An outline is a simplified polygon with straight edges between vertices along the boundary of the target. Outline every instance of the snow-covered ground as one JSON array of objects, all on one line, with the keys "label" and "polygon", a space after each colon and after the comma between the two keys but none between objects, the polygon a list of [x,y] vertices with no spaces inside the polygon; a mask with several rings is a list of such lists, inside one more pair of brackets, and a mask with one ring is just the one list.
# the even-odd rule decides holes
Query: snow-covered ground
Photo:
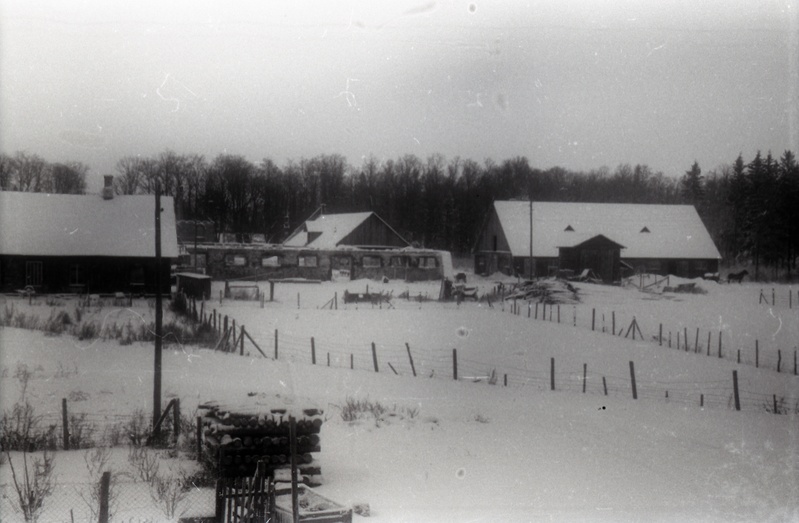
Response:
[{"label": "snow-covered ground", "polygon": [[[343,504],[369,502],[374,521],[799,521],[799,378],[793,375],[793,358],[799,336],[798,295],[789,286],[776,286],[773,307],[770,286],[762,288],[769,304],[759,303],[759,284],[727,285],[698,281],[705,294],[642,292],[636,288],[578,284],[581,303],[562,307],[547,310],[547,321],[528,316],[526,304],[512,315],[510,303],[451,303],[398,299],[401,292],[437,298],[439,283],[362,282],[276,285],[275,302],[233,301],[205,303],[241,324],[270,358],[263,358],[251,342],[245,341],[245,357],[174,343],[164,353],[164,398],[179,397],[185,413],[204,401],[244,402],[250,394],[298,404],[313,403],[326,409],[319,460],[324,481],[318,492]],[[3,409],[7,411],[22,394],[14,371],[20,363],[35,371],[24,394],[47,420],[57,420],[64,397],[74,412],[88,412],[97,424],[108,424],[139,409],[150,412],[152,397],[152,344],[124,344],[6,328],[0,330],[3,372],[0,387]],[[344,422],[339,414],[347,398],[367,399],[385,405],[394,415]],[[56,473],[63,484],[87,481],[82,451],[58,452]],[[96,313],[106,321],[145,321],[153,311],[143,302],[129,309],[107,306]],[[367,284],[371,292],[392,292],[392,307],[342,303],[343,291],[364,292]],[[145,503],[127,507],[119,503],[118,518],[161,521],[165,516]],[[9,466],[0,467],[2,521],[13,521]],[[58,503],[56,491],[41,521],[69,521],[69,509]],[[738,371],[743,405],[740,413],[732,408],[732,370]],[[186,510],[202,512],[210,492],[196,492]],[[791,413],[777,416],[767,411],[775,395]],[[634,315],[645,339],[624,336]],[[629,363],[635,364],[639,400],[632,400]],[[689,352],[676,349],[676,335],[688,331]],[[115,451],[116,468],[125,470],[127,449]],[[485,293],[497,282],[469,277]],[[551,359],[555,360],[556,391],[549,390]],[[9,298],[1,306],[27,307],[23,300]],[[453,380],[453,349],[457,350],[459,380]],[[380,372],[374,372],[371,344],[375,344]],[[754,340],[758,340],[760,369],[754,366]],[[78,497],[73,509],[77,521],[84,510]],[[719,330],[722,334],[724,358],[717,358]],[[322,309],[336,294],[338,310]],[[273,360],[275,329],[278,333],[278,361]],[[654,339],[663,323],[664,345]],[[777,349],[781,352],[781,373],[776,373]],[[318,364],[311,365],[311,336]],[[706,356],[708,331],[711,335],[711,357]],[[409,350],[418,376],[411,373]],[[742,349],[742,364],[737,364],[737,350]],[[614,314],[616,336],[610,334]],[[788,291],[795,293],[789,309]]]}]

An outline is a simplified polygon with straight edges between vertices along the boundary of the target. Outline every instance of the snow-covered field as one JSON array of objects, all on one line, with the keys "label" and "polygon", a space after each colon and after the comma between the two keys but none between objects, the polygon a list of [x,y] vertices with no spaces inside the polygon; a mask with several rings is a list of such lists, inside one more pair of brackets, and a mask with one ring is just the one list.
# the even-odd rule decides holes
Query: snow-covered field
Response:
[{"label": "snow-covered field", "polygon": [[[215,309],[242,324],[270,359],[263,358],[251,342],[245,341],[245,356],[208,351],[188,344],[172,344],[164,353],[164,401],[178,396],[185,413],[204,401],[246,401],[248,393],[285,402],[320,405],[326,413],[319,458],[324,482],[318,492],[343,504],[369,502],[374,521],[799,521],[799,378],[793,375],[799,328],[799,295],[789,286],[775,286],[775,305],[771,305],[771,286],[762,288],[769,304],[759,303],[761,285],[723,285],[700,281],[705,294],[644,293],[635,288],[578,284],[580,303],[554,309],[548,308],[545,322],[524,304],[512,315],[510,303],[453,303],[397,298],[402,292],[437,298],[439,283],[359,282],[276,285],[275,302],[231,301],[206,303],[205,310]],[[3,374],[0,386],[3,410],[10,409],[22,392],[14,370],[22,363],[34,371],[24,394],[47,420],[57,420],[65,397],[74,412],[88,412],[99,425],[152,406],[152,344],[88,341],[11,328],[0,329]],[[41,521],[70,521],[70,507],[77,522],[86,509],[67,486],[53,495]],[[79,485],[87,479],[82,451],[58,452],[56,473],[63,484]],[[345,423],[339,414],[348,397],[384,404],[394,414]],[[106,306],[96,314],[107,322],[143,321],[153,313],[143,301],[128,309]],[[343,291],[364,292],[368,284],[370,292],[392,292],[392,307],[342,303]],[[119,502],[117,519],[160,521],[166,517],[145,502],[128,506]],[[0,467],[2,521],[15,521],[8,464]],[[210,492],[200,491],[183,508],[194,514],[208,510]],[[732,407],[732,370],[738,370],[743,410]],[[624,337],[634,316],[645,338]],[[115,468],[125,470],[127,449],[114,451]],[[635,364],[638,400],[632,400],[629,363]],[[677,333],[688,334],[689,351],[676,349]],[[788,415],[769,414],[775,395]],[[2,306],[28,307],[23,300],[8,297]],[[477,279],[481,292],[489,291],[496,281]],[[556,391],[550,391],[550,364],[554,358]],[[453,349],[457,350],[459,380],[453,380]],[[339,309],[321,309],[336,295]],[[371,345],[375,343],[379,372],[374,371]],[[723,358],[718,358],[718,332],[722,332]],[[58,503],[58,495],[74,501],[74,507]],[[311,365],[311,336],[318,364]],[[275,329],[278,333],[278,361],[274,357]],[[662,323],[664,344],[655,339]],[[755,364],[755,339],[759,346],[758,369]],[[778,349],[782,373],[776,372]]]}]

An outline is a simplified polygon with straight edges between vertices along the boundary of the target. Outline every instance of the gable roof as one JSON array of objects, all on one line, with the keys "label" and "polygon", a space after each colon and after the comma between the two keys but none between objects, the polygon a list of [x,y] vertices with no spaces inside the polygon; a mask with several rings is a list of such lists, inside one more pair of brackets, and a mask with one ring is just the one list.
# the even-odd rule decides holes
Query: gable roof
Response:
[{"label": "gable roof", "polygon": [[282,245],[294,247],[308,247],[330,249],[339,246],[341,242],[361,225],[373,216],[385,225],[394,234],[401,238],[385,221],[373,212],[361,212],[357,213],[347,213],[322,215],[312,220],[308,220],[292,235]]},{"label": "gable roof", "polygon": [[[601,203],[541,202],[533,202],[533,257],[558,257],[558,247],[573,247],[597,235],[602,235],[626,247],[620,252],[623,259],[641,258],[720,259],[720,254],[694,207],[689,205],[613,204]],[[494,207],[513,256],[528,257],[530,249],[530,203],[523,201],[495,201]],[[641,232],[644,227],[650,232]],[[570,225],[573,231],[566,230]]]},{"label": "gable roof", "polygon": [[[97,194],[75,195],[0,191],[0,255],[155,257],[154,222],[155,198],[151,195],[115,196],[107,201]],[[174,206],[172,197],[161,197],[161,234],[162,254],[164,258],[178,258]]]}]

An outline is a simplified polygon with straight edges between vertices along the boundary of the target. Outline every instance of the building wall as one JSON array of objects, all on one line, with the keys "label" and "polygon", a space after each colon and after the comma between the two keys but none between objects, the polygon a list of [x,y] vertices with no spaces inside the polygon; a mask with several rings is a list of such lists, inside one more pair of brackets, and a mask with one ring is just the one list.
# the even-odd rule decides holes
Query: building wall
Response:
[{"label": "building wall", "polygon": [[[198,246],[198,253],[206,253],[206,273],[216,280],[302,278],[327,281],[338,277],[344,279],[380,279],[384,277],[409,281],[440,280],[444,275],[441,252],[429,250],[401,250],[339,249],[333,250],[274,247],[258,247],[239,245],[206,244]],[[193,252],[193,246],[187,245],[189,252]]]},{"label": "building wall", "polygon": [[481,232],[475,247],[475,252],[509,252],[510,248],[495,210],[492,208],[491,212]]},{"label": "building wall", "polygon": [[[152,294],[156,292],[157,267],[154,258],[79,257],[25,256],[0,256],[0,289],[4,292],[11,292],[22,289],[29,285],[33,286],[37,293],[112,293],[119,292]],[[170,293],[170,267],[172,260],[164,258],[161,265],[161,292]]]},{"label": "building wall", "polygon": [[707,273],[717,273],[719,270],[719,259],[632,259],[622,258],[623,261],[634,268],[635,272],[643,272],[662,275],[673,275],[686,278],[697,278],[702,276]]}]

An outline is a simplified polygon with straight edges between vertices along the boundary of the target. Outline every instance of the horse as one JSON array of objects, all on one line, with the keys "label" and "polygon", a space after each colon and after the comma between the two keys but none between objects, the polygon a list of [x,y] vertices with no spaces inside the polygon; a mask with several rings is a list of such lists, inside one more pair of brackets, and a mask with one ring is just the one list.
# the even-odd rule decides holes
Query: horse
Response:
[{"label": "horse", "polygon": [[742,271],[735,273],[729,273],[727,278],[727,282],[730,283],[737,281],[740,285],[742,282],[743,278],[749,274],[747,270],[742,270]]}]

